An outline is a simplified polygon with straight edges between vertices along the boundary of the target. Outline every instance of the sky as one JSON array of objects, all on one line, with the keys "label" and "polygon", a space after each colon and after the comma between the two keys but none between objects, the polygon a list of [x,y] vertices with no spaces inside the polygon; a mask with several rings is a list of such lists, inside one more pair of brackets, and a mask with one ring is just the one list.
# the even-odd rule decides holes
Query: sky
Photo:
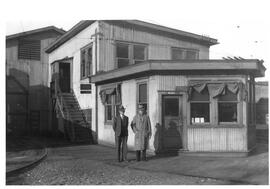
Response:
[{"label": "sky", "polygon": [[[146,7],[139,6],[140,11],[136,14],[121,14],[121,10],[119,15],[119,11],[114,14],[110,14],[111,9],[107,12],[106,10],[96,16],[95,12],[80,16],[83,11],[83,7],[68,18],[67,14],[65,17],[57,16],[53,19],[41,17],[41,19],[31,16],[26,15],[25,17],[14,19],[6,20],[6,35],[17,33],[51,25],[68,30],[82,19],[137,19],[166,26],[173,28],[211,37],[218,39],[219,44],[215,45],[210,48],[210,59],[220,59],[229,56],[239,56],[248,59],[264,59],[264,65],[268,68],[270,64],[270,40],[269,36],[270,32],[269,18],[266,1],[260,1],[260,3],[248,3],[251,1],[233,1],[229,0],[225,1],[216,1],[206,0],[202,2],[192,0],[190,1],[180,1],[166,10],[166,5],[155,6],[150,4],[153,9],[147,11],[153,15],[143,14]],[[270,73],[267,69],[266,73],[267,79]],[[194,5],[190,10],[184,8]],[[100,7],[100,12],[104,9],[104,5]],[[161,10],[160,14],[156,15],[156,11]],[[259,80],[266,80],[266,78],[259,78]],[[142,2],[147,3],[140,0],[135,2]],[[107,2],[109,7],[111,5]],[[199,6],[193,7],[197,4]]]}]

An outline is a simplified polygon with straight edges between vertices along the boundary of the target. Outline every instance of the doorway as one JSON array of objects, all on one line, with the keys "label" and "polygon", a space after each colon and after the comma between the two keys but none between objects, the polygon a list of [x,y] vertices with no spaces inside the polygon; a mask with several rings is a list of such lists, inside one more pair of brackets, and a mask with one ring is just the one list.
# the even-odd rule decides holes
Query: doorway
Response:
[{"label": "doorway", "polygon": [[59,63],[59,84],[61,91],[61,92],[66,93],[70,93],[70,64],[68,63]]},{"label": "doorway", "polygon": [[182,135],[183,131],[183,114],[182,110],[183,102],[182,103],[183,97],[180,95],[164,95],[162,98],[162,147],[163,151],[172,150],[178,150],[183,148],[183,143],[182,139],[183,139]]}]

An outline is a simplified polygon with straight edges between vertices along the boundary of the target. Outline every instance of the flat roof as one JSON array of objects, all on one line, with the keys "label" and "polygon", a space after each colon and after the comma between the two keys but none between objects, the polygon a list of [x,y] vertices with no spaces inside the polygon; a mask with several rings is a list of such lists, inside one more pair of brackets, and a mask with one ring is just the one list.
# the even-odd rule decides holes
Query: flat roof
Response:
[{"label": "flat roof", "polygon": [[250,74],[256,77],[263,77],[266,69],[263,65],[263,61],[256,59],[245,59],[243,60],[181,60],[177,61],[171,60],[149,60],[139,64],[135,64],[125,67],[105,72],[102,72],[95,75],[89,77],[91,83],[101,84],[103,83],[107,83],[118,80],[125,80],[139,77],[143,76],[156,75],[208,75],[223,75],[246,74]]},{"label": "flat roof", "polygon": [[43,32],[50,31],[51,31],[51,30],[56,32],[60,34],[64,34],[66,31],[62,29],[58,28],[54,26],[49,26],[45,27],[32,30],[27,31],[14,34],[6,36],[6,40],[14,39],[17,38],[29,35],[31,35]]},{"label": "flat roof", "polygon": [[150,29],[153,31],[157,31],[162,32],[164,36],[166,32],[167,33],[180,37],[185,37],[185,38],[194,40],[205,44],[210,46],[213,45],[218,44],[218,43],[217,39],[212,38],[180,30],[167,27],[142,21],[138,20],[83,20],[78,23],[57,40],[49,46],[47,47],[46,52],[49,53],[53,51],[59,47],[67,41],[76,35],[90,25],[96,21],[100,21],[117,24],[127,24]]}]

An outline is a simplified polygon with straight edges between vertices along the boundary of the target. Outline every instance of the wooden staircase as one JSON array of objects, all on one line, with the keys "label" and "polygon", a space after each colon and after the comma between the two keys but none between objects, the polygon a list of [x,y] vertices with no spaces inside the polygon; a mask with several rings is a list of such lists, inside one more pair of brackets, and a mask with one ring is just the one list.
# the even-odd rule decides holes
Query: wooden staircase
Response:
[{"label": "wooden staircase", "polygon": [[57,105],[65,121],[64,126],[65,131],[65,135],[70,141],[75,142],[82,142],[93,143],[93,139],[91,129],[91,124],[86,121],[86,118],[83,112],[80,107],[76,97],[73,93],[59,93],[57,99],[58,101]]}]

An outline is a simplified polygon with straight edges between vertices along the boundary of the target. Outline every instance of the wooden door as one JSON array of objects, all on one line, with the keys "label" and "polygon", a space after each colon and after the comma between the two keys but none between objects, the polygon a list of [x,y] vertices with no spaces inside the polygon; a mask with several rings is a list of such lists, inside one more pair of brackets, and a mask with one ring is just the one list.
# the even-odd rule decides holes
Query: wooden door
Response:
[{"label": "wooden door", "polygon": [[59,84],[61,91],[65,93],[69,93],[70,91],[70,64],[68,63],[59,63]]},{"label": "wooden door", "polygon": [[162,116],[163,120],[162,129],[162,146],[163,150],[175,150],[183,148],[182,141],[183,122],[182,117],[182,96],[176,95],[164,95],[162,101]]}]

